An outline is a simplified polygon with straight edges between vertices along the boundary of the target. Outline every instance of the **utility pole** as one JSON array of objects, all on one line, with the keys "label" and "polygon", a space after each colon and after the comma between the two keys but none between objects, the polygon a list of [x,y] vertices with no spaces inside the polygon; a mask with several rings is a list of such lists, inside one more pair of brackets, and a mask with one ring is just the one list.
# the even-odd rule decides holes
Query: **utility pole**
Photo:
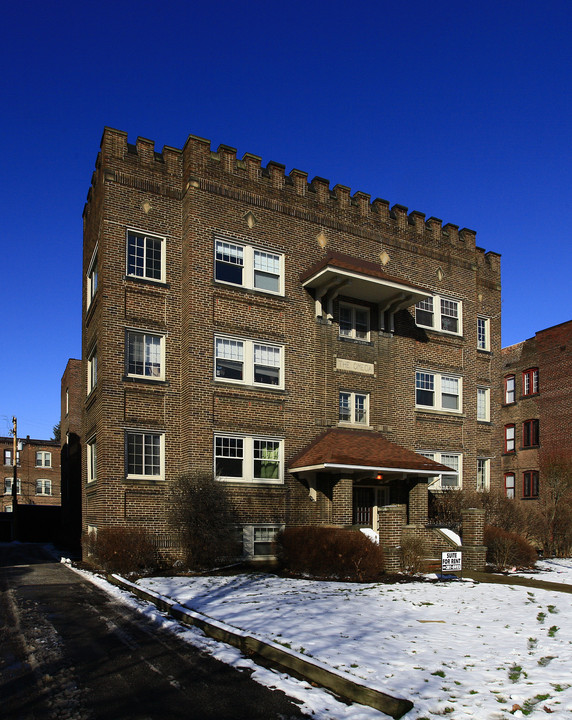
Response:
[{"label": "utility pole", "polygon": [[17,540],[17,510],[18,512],[17,503],[18,505],[17,496],[17,419],[14,415],[13,420],[13,457],[12,455],[13,469],[12,496],[12,540]]}]

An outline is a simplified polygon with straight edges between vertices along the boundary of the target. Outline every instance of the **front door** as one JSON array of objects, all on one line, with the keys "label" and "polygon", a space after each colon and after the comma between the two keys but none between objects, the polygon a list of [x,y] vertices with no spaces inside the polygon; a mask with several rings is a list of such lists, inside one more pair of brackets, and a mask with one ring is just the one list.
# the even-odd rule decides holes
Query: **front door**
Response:
[{"label": "front door", "polygon": [[387,486],[375,487],[358,487],[353,487],[353,524],[362,526],[371,527],[377,531],[378,519],[378,507],[389,504],[389,489]]}]

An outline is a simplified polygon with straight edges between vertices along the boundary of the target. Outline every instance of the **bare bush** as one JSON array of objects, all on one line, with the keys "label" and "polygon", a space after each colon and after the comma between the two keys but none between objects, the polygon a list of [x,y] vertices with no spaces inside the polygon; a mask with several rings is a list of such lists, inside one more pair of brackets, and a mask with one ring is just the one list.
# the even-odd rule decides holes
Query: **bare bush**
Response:
[{"label": "bare bush", "polygon": [[414,575],[423,572],[425,568],[425,564],[428,553],[427,547],[425,543],[421,538],[415,537],[410,537],[403,540],[400,547],[400,563],[402,571],[408,574]]},{"label": "bare bush", "polygon": [[302,574],[324,579],[355,580],[362,582],[376,581],[384,573],[384,560],[382,548],[359,531],[327,527],[308,526],[288,528],[277,535],[278,556],[284,569],[295,574]]},{"label": "bare bush", "polygon": [[241,550],[237,537],[235,513],[224,486],[211,473],[196,473],[179,477],[172,485],[169,504],[170,510],[169,517],[171,526],[179,538],[187,567],[195,569],[205,569],[212,568],[221,563],[240,556]]},{"label": "bare bush", "polygon": [[541,484],[540,495],[537,501],[530,503],[530,521],[531,533],[546,556],[569,556],[572,552],[572,459],[559,454],[553,454],[542,459],[540,467],[540,478]]},{"label": "bare bush", "polygon": [[145,571],[157,567],[158,561],[157,550],[153,542],[152,535],[144,528],[109,527],[100,529],[83,537],[83,547],[91,563],[105,571],[126,574]]},{"label": "bare bush", "polygon": [[499,569],[504,569],[508,567],[533,567],[537,559],[537,553],[534,547],[524,539],[521,535],[492,526],[486,524],[484,535],[484,541],[487,548],[487,562]]}]

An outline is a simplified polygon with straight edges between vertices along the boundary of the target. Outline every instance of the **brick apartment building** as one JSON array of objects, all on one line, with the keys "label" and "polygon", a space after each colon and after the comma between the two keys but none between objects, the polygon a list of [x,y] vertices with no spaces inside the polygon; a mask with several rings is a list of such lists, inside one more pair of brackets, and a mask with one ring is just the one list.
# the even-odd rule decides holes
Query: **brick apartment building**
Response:
[{"label": "brick apartment building", "polygon": [[[18,441],[17,450],[17,501],[19,505],[59,506],[61,501],[60,486],[60,463],[59,442],[52,440],[43,440],[31,439],[29,436]],[[3,490],[0,499],[0,512],[11,512],[13,508],[12,486],[13,482],[13,437],[0,437],[0,450],[2,454],[1,461],[3,465]]]},{"label": "brick apartment building", "polygon": [[501,423],[503,427],[502,464],[505,491],[507,496],[525,500],[536,500],[542,492],[542,465],[554,458],[572,461],[572,320],[537,332],[532,338],[502,349],[502,381],[503,403],[501,411]]},{"label": "brick apartment building", "polygon": [[82,365],[80,359],[69,359],[61,381],[61,421],[60,425],[61,465],[61,485],[62,527],[64,538],[69,548],[75,548],[79,546],[81,534],[81,500],[82,496],[81,465],[82,401]]},{"label": "brick apartment building", "polygon": [[154,530],[159,548],[172,547],[165,506],[168,483],[182,473],[197,470],[214,472],[233,498],[247,556],[266,556],[277,528],[302,524],[364,525],[380,529],[382,540],[397,515],[407,531],[425,533],[429,488],[501,486],[501,473],[497,431],[500,402],[500,256],[475,246],[475,233],[370,196],[316,176],[310,183],[305,172],[270,162],[248,153],[238,160],[235,149],[223,145],[212,152],[209,141],[190,135],[182,150],[169,147],[158,153],[149,139],[128,144],[126,133],[105,128],[84,213],[83,371],[83,529],[92,532],[107,526],[143,526]]}]

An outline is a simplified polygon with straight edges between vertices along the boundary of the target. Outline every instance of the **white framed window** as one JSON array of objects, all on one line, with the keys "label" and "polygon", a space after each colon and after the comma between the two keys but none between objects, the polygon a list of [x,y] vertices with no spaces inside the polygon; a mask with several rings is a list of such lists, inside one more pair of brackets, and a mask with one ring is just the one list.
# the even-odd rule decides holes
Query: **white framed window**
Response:
[{"label": "white framed window", "polygon": [[490,351],[490,319],[483,316],[477,316],[477,347],[479,350]]},{"label": "white framed window", "polygon": [[482,421],[490,421],[490,389],[485,387],[477,387],[477,420]]},{"label": "white framed window", "polygon": [[230,435],[221,435],[214,436],[214,471],[218,479],[224,481],[278,484],[283,483],[283,439],[273,438]]},{"label": "white framed window", "polygon": [[65,393],[65,415],[67,416],[69,413],[69,388],[66,388]]},{"label": "white framed window", "polygon": [[446,466],[455,472],[455,475],[444,474],[435,476],[429,483],[430,489],[434,490],[454,488],[459,490],[462,486],[462,453],[442,451],[431,451],[415,451],[420,455]]},{"label": "white framed window", "polygon": [[249,558],[267,559],[275,557],[275,548],[274,544],[276,536],[284,526],[275,524],[245,525],[242,529],[243,551],[245,556]]},{"label": "white framed window", "polygon": [[97,347],[95,346],[91,351],[88,356],[87,367],[87,390],[88,396],[97,386]]},{"label": "white framed window", "polygon": [[215,380],[258,386],[284,388],[284,374],[283,370],[284,358],[284,351],[283,346],[259,341],[219,336],[215,336]]},{"label": "white framed window", "polygon": [[430,408],[450,412],[461,412],[462,406],[462,378],[454,375],[436,373],[419,369],[416,373],[416,407],[421,408]]},{"label": "white framed window", "polygon": [[505,494],[507,498],[514,499],[515,495],[515,474],[511,472],[505,474],[504,479],[505,477]]},{"label": "white framed window", "polygon": [[490,485],[490,458],[477,458],[477,491],[485,491],[489,489]]},{"label": "white framed window", "polygon": [[156,380],[164,380],[165,339],[164,335],[134,330],[126,330],[126,374],[130,377],[137,377]]},{"label": "white framed window", "polygon": [[164,434],[151,431],[126,431],[126,474],[128,478],[161,480],[164,476]]},{"label": "white framed window", "polygon": [[539,389],[539,372],[538,368],[531,368],[524,371],[522,375],[522,392],[523,396],[526,396],[538,393]]},{"label": "white framed window", "polygon": [[38,479],[35,481],[36,487],[36,495],[52,496],[52,481],[49,479]]},{"label": "white framed window", "polygon": [[8,449],[4,449],[3,454],[3,459],[4,465],[11,466],[12,464],[12,450]]},{"label": "white framed window", "polygon": [[52,468],[52,453],[47,451],[37,451],[35,454],[35,466],[39,467]]},{"label": "white framed window", "polygon": [[509,424],[504,427],[505,445],[505,453],[515,453],[515,424]]},{"label": "white framed window", "polygon": [[509,404],[514,403],[516,399],[515,394],[515,375],[510,375],[505,377],[504,381],[505,383],[505,404]]},{"label": "white framed window", "polygon": [[435,295],[418,302],[415,307],[415,321],[418,326],[457,335],[462,335],[462,301]]},{"label": "white framed window", "polygon": [[98,285],[98,248],[97,244],[88,267],[86,279],[87,303],[87,308],[89,308],[95,296]]},{"label": "white framed window", "polygon": [[254,290],[261,292],[282,295],[284,294],[284,254],[278,253],[253,247],[249,244],[221,238],[216,238],[214,252],[215,262],[215,281],[221,282]]},{"label": "white framed window", "polygon": [[[9,496],[12,492],[13,482],[13,478],[7,477],[9,478],[5,478],[4,485],[4,494]],[[21,479],[17,477],[16,491],[19,496],[21,493]]]},{"label": "white framed window", "polygon": [[339,391],[339,422],[363,425],[369,425],[369,394],[344,391]]},{"label": "white framed window", "polygon": [[340,303],[339,308],[339,333],[340,337],[363,341],[370,341],[370,310],[366,307],[344,303]]},{"label": "white framed window", "polygon": [[127,276],[136,277],[159,282],[165,282],[165,238],[151,235],[133,230],[127,230]]},{"label": "white framed window", "polygon": [[87,442],[87,483],[94,482],[97,478],[97,447],[96,438],[93,438]]}]

